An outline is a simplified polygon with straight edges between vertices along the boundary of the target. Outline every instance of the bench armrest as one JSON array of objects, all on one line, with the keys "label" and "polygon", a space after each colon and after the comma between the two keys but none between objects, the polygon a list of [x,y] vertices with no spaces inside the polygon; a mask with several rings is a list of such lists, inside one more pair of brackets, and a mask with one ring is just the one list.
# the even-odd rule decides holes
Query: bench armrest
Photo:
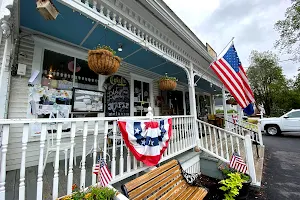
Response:
[{"label": "bench armrest", "polygon": [[201,174],[195,173],[191,174],[182,169],[182,174],[188,184],[194,186],[201,186],[197,184],[197,179],[200,175]]}]

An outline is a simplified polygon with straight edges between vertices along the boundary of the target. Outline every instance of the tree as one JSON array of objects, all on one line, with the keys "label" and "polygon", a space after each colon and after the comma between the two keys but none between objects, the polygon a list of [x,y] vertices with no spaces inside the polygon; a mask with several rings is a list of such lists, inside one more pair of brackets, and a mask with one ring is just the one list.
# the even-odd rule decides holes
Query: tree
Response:
[{"label": "tree", "polygon": [[294,55],[294,59],[296,59],[300,62],[299,52],[300,54],[300,42],[299,44],[300,36],[300,0],[292,0],[292,4],[286,11],[284,20],[280,20],[275,23],[275,28],[279,33],[280,35],[280,39],[276,41],[275,46],[276,47],[280,48],[280,50],[286,50],[288,54],[292,54]]},{"label": "tree", "polygon": [[282,69],[279,65],[278,60],[279,62],[277,55],[269,51],[265,52],[252,51],[250,57],[250,66],[248,70],[247,69],[247,74],[255,96],[256,104],[263,105],[266,113],[266,115],[277,115],[278,110],[279,108],[275,105],[280,105],[279,102],[282,103],[282,94],[288,90],[287,82],[283,74]]}]

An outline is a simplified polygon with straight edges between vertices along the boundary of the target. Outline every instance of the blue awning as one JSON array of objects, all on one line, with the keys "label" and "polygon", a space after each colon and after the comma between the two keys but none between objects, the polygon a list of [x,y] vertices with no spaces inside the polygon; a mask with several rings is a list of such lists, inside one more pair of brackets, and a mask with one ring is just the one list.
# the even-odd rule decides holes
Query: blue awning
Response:
[{"label": "blue awning", "polygon": [[[186,72],[180,67],[173,63],[169,62],[160,56],[152,52],[145,49],[141,49],[141,46],[121,35],[99,24],[64,5],[54,1],[53,2],[60,13],[56,20],[50,21],[45,20],[39,13],[37,10],[35,1],[24,1],[20,1],[20,22],[21,26],[37,31],[88,49],[94,49],[98,44],[110,46],[112,49],[117,50],[121,42],[124,51],[116,53],[126,62],[158,74],[163,75],[167,72],[169,76],[173,76],[183,83],[187,83]],[[201,79],[197,84],[197,88],[208,93],[219,93],[221,88],[212,87],[208,81]]]}]

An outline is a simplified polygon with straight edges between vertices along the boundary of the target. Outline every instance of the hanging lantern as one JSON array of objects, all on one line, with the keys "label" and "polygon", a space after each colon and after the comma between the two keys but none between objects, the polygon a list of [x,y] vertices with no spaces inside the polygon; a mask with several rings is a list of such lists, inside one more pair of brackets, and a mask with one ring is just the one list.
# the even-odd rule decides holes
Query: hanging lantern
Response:
[{"label": "hanging lantern", "polygon": [[114,54],[117,53],[110,48],[111,47],[105,46],[101,46],[103,47],[98,46],[95,50],[89,50],[88,55],[88,65],[91,70],[98,74],[105,75],[109,75],[113,74],[117,72],[119,68],[121,60],[122,59]]},{"label": "hanging lantern", "polygon": [[38,0],[36,1],[37,9],[43,17],[47,20],[55,20],[59,13],[55,6],[54,5],[51,1],[52,0]]},{"label": "hanging lantern", "polygon": [[167,91],[174,90],[176,88],[177,84],[177,79],[174,77],[168,77],[167,74],[167,72],[164,77],[160,78],[159,82],[159,86],[160,90]]}]

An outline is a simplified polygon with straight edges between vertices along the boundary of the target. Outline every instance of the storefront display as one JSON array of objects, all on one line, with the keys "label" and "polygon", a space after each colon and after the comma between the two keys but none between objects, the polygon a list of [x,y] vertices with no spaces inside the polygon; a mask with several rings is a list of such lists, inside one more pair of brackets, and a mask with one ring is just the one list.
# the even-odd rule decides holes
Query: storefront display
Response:
[{"label": "storefront display", "polygon": [[148,108],[150,105],[150,95],[149,97],[150,90],[149,92],[150,87],[149,83],[144,82],[140,81],[134,80],[134,116],[146,116],[147,112],[148,112]]},{"label": "storefront display", "polygon": [[73,89],[72,108],[72,112],[104,112],[104,100],[103,102],[104,96],[104,92],[98,91],[86,90],[75,88]]}]

